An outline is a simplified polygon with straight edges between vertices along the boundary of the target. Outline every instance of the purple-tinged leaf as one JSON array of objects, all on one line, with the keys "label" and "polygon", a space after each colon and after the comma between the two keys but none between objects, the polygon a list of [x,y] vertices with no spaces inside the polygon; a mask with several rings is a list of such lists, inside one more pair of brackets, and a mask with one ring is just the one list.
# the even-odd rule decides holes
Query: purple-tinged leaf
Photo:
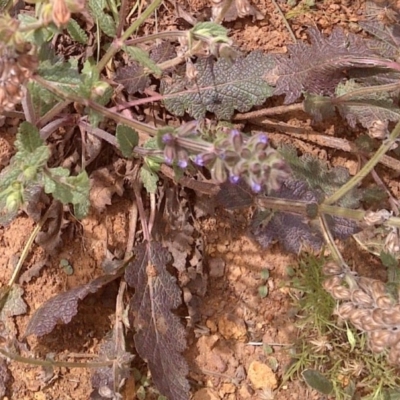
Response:
[{"label": "purple-tinged leaf", "polygon": [[259,105],[272,95],[272,89],[263,78],[273,66],[270,56],[257,52],[252,52],[246,57],[237,58],[233,64],[222,58],[215,62],[211,58],[199,60],[195,65],[198,73],[196,79],[194,80],[177,75],[172,78],[172,82],[162,81],[162,91],[166,108],[177,116],[182,116],[186,111],[197,120],[204,117],[207,111],[215,113],[218,119],[230,119],[236,109],[241,112],[249,111],[255,105]]},{"label": "purple-tinged leaf", "polygon": [[68,324],[77,313],[79,300],[83,300],[89,293],[94,293],[107,284],[119,277],[121,275],[115,274],[117,275],[107,275],[99,277],[84,285],[81,285],[70,290],[64,293],[61,293],[50,299],[43,304],[35,311],[26,328],[25,337],[32,335],[35,335],[41,337],[51,332],[57,324]]},{"label": "purple-tinged leaf", "polygon": [[389,68],[391,61],[381,58],[368,47],[365,40],[358,35],[350,34],[346,35],[342,29],[336,28],[328,38],[314,28],[309,28],[309,33],[311,44],[300,42],[289,46],[289,52],[285,55],[274,55],[276,65],[267,76],[268,82],[276,86],[274,93],[276,95],[286,94],[285,104],[292,103],[298,99],[304,91],[319,95],[333,95],[336,86],[346,78],[346,73],[353,68],[372,68],[376,67]]},{"label": "purple-tinged leaf", "polygon": [[115,81],[123,85],[129,94],[133,94],[137,92],[143,92],[150,84],[150,79],[147,73],[144,72],[144,68],[136,63],[131,64],[133,65],[123,67],[119,69],[116,74]]},{"label": "purple-tinged leaf", "polygon": [[151,242],[139,245],[134,250],[136,258],[126,269],[125,276],[128,285],[135,288],[135,293],[130,303],[130,323],[137,330],[134,338],[136,348],[139,354],[148,364],[155,385],[161,393],[171,399],[178,400],[187,400],[189,396],[189,386],[186,376],[188,372],[188,366],[181,353],[186,349],[185,331],[179,319],[172,311],[182,303],[182,295],[175,278],[168,273],[166,265],[170,257],[168,251],[159,244]]}]

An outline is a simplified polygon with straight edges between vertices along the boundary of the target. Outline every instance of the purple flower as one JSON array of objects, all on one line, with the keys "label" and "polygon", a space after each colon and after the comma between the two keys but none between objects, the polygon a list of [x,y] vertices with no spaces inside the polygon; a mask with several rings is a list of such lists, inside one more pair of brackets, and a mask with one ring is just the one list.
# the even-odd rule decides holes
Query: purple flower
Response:
[{"label": "purple flower", "polygon": [[236,184],[239,182],[240,178],[239,176],[235,175],[230,175],[229,179],[231,183]]},{"label": "purple flower", "polygon": [[200,166],[204,166],[204,158],[199,154],[200,155],[196,155],[193,161],[196,165]]},{"label": "purple flower", "polygon": [[261,191],[261,185],[259,183],[253,182],[251,185],[251,190],[252,188],[253,192],[258,193]]},{"label": "purple flower", "polygon": [[183,169],[187,168],[188,164],[187,160],[186,159],[182,159],[178,161],[178,166]]},{"label": "purple flower", "polygon": [[258,143],[265,144],[269,143],[268,142],[268,138],[266,134],[259,134],[258,139]]},{"label": "purple flower", "polygon": [[174,137],[171,133],[167,133],[162,136],[162,142],[165,144],[169,144],[173,142],[175,138]]}]

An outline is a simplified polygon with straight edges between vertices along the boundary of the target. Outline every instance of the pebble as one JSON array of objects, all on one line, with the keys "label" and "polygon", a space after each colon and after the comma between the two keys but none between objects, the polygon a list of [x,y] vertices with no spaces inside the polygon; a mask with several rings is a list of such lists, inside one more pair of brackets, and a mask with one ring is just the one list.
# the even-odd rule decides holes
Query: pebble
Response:
[{"label": "pebble", "polygon": [[254,389],[275,389],[278,385],[277,379],[275,374],[269,366],[261,362],[257,361],[253,361],[250,365],[248,371],[248,377]]},{"label": "pebble", "polygon": [[192,400],[220,400],[220,398],[216,392],[213,389],[209,388],[202,388],[194,394]]}]

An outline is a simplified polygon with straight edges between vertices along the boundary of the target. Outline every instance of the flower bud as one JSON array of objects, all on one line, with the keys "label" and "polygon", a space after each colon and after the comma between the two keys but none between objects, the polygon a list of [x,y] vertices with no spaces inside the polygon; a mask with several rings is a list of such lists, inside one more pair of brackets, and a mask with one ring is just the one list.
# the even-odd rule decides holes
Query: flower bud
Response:
[{"label": "flower bud", "polygon": [[66,4],[66,0],[53,0],[52,3],[52,20],[57,27],[59,28],[67,24],[71,16],[71,14]]},{"label": "flower bud", "polygon": [[221,183],[225,182],[227,179],[227,172],[224,163],[220,158],[216,158],[214,165],[211,171],[212,177],[217,181]]},{"label": "flower bud", "polygon": [[167,145],[164,149],[164,158],[166,163],[170,165],[173,163],[177,156],[176,150],[174,146]]},{"label": "flower bud", "polygon": [[196,165],[201,166],[205,166],[210,163],[214,161],[216,159],[216,155],[213,153],[203,153],[195,156],[193,161]]},{"label": "flower bud", "polygon": [[233,147],[236,152],[240,152],[243,146],[243,137],[241,133],[236,129],[232,129],[230,133],[230,137],[233,145]]}]

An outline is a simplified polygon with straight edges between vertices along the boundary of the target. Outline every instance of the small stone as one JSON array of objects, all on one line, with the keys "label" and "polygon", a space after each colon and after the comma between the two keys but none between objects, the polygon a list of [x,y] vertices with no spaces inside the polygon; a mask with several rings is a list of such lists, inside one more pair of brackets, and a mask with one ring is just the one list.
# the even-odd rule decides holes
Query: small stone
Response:
[{"label": "small stone", "polygon": [[219,319],[218,324],[219,331],[225,339],[229,340],[233,339],[233,340],[245,342],[247,338],[247,328],[243,320],[232,314],[228,314],[224,315]]},{"label": "small stone", "polygon": [[267,365],[258,361],[253,361],[250,365],[248,371],[248,377],[254,389],[275,389],[278,384],[276,376],[270,367]]},{"label": "small stone", "polygon": [[241,386],[238,392],[239,396],[239,398],[244,400],[248,399],[252,399],[254,398],[254,394],[251,389],[247,384],[245,384]]},{"label": "small stone", "polygon": [[209,328],[210,331],[213,335],[216,331],[217,333],[217,327],[216,323],[212,320],[211,319],[207,319],[206,323],[206,327]]},{"label": "small stone", "polygon": [[219,278],[224,276],[225,268],[225,262],[222,258],[219,257],[210,259],[209,264],[209,271],[210,277]]},{"label": "small stone", "polygon": [[219,394],[224,398],[225,395],[227,394],[231,394],[235,393],[236,389],[235,385],[231,383],[223,383],[221,386],[220,391],[219,389]]},{"label": "small stone", "polygon": [[220,398],[214,390],[210,388],[203,388],[196,392],[193,397],[192,400],[220,400]]},{"label": "small stone", "polygon": [[221,253],[225,253],[226,251],[226,246],[222,244],[218,244],[216,247],[218,252]]}]

